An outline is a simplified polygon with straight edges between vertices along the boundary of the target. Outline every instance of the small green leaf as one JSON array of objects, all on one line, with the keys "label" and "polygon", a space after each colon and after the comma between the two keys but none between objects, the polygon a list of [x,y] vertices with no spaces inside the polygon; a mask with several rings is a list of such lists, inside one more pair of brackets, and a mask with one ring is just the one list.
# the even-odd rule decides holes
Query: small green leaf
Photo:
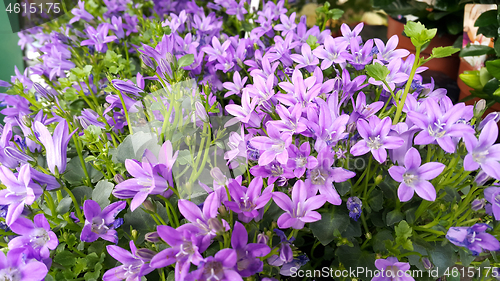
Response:
[{"label": "small green leaf", "polygon": [[183,67],[191,65],[194,61],[194,55],[192,54],[186,54],[178,60],[178,63],[179,67]]},{"label": "small green leaf", "polygon": [[380,211],[383,207],[384,200],[383,199],[383,192],[377,189],[375,189],[371,194],[370,192],[370,196],[368,199],[368,203],[372,210],[373,210],[376,212]]},{"label": "small green leaf", "polygon": [[474,89],[478,90],[482,89],[483,86],[482,85],[479,78],[479,71],[475,70],[477,71],[466,71],[463,73],[459,75],[460,79],[468,86]]},{"label": "small green leaf", "polygon": [[484,85],[483,92],[489,95],[493,95],[500,87],[500,81],[495,78],[493,78],[490,80]]},{"label": "small green leaf", "polygon": [[500,59],[496,59],[498,60],[488,61],[485,64],[488,71],[492,76],[500,80]]},{"label": "small green leaf", "polygon": [[435,36],[437,32],[437,28],[431,29],[426,29],[424,25],[419,22],[416,22],[408,21],[404,28],[404,32],[406,36],[410,37],[412,42],[414,46],[419,47],[421,47],[429,42]]},{"label": "small green leaf", "polygon": [[396,236],[399,238],[406,239],[412,236],[412,229],[408,224],[407,222],[403,220],[395,228]]},{"label": "small green leaf", "polygon": [[[341,18],[344,13],[344,11],[340,9],[335,8],[328,11],[328,17],[333,20],[337,20]],[[328,3],[327,1],[325,4]]]},{"label": "small green leaf", "polygon": [[492,48],[488,46],[482,45],[470,45],[462,49],[459,55],[460,57],[475,56],[479,56],[489,54],[494,54],[495,50]]},{"label": "small green leaf", "polygon": [[92,200],[93,200],[98,203],[101,207],[102,208],[106,207],[110,202],[109,198],[114,187],[114,184],[106,180],[102,180],[97,183],[92,193]]},{"label": "small green leaf", "polygon": [[350,219],[346,211],[344,211],[348,209],[340,206],[335,206],[333,212],[323,213],[320,215],[322,216],[321,220],[313,223],[310,223],[309,226],[312,231],[313,235],[324,245],[326,245],[333,241],[335,237],[335,233],[339,234],[345,231],[350,223]]},{"label": "small green leaf", "polygon": [[372,77],[373,78],[378,81],[385,81],[385,80],[387,76],[390,72],[387,67],[383,65],[378,63],[373,63],[375,64],[367,65],[366,65],[365,69],[368,76]]},{"label": "small green leaf", "polygon": [[476,20],[474,24],[475,27],[479,27],[490,26],[493,25],[491,24],[497,21],[497,10],[490,10],[482,13]]},{"label": "small green leaf", "polygon": [[455,48],[451,46],[446,46],[448,47],[437,47],[432,50],[432,57],[435,58],[442,58],[450,56],[455,53],[460,51],[460,49],[459,48]]},{"label": "small green leaf", "polygon": [[419,22],[408,21],[404,27],[404,33],[409,37],[417,37],[421,32],[425,30],[425,26]]},{"label": "small green leaf", "polygon": [[55,255],[54,260],[54,262],[58,263],[66,267],[69,267],[74,265],[76,261],[75,257],[74,256],[71,252],[65,251],[64,251]]},{"label": "small green leaf", "polygon": [[386,214],[386,223],[389,227],[390,226],[399,222],[402,220],[403,220],[404,216],[399,210],[394,210]]}]

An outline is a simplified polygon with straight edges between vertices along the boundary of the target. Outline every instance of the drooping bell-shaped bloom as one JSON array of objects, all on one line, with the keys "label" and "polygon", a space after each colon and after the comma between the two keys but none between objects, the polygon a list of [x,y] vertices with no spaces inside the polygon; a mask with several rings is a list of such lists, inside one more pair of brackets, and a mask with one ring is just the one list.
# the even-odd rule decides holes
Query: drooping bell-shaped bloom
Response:
[{"label": "drooping bell-shaped bloom", "polygon": [[227,186],[233,200],[224,202],[227,208],[238,214],[238,219],[243,222],[247,223],[254,219],[258,221],[262,218],[263,212],[262,208],[268,203],[271,197],[273,186],[271,185],[262,191],[263,183],[262,177],[254,177],[247,188],[243,186],[235,180],[232,179]]},{"label": "drooping bell-shaped bloom", "polygon": [[388,135],[391,129],[391,120],[388,116],[381,120],[376,116],[371,116],[368,123],[365,119],[358,119],[357,124],[357,128],[360,135],[363,139],[358,142],[353,146],[352,145],[350,153],[354,156],[358,156],[363,155],[370,151],[372,154],[375,160],[381,163],[385,162],[387,158],[387,153],[386,149],[395,149],[403,145],[404,141],[402,138],[395,136],[390,136]]},{"label": "drooping bell-shaped bloom", "polygon": [[56,127],[54,131],[53,135],[51,135],[46,126],[39,121],[35,121],[34,126],[35,133],[38,133],[38,138],[45,148],[46,152],[45,154],[47,158],[47,165],[49,169],[52,173],[56,175],[61,174],[65,171],[67,162],[67,149],[69,141],[76,130],[69,134],[68,124],[66,120],[62,120]]},{"label": "drooping bell-shaped bloom", "polygon": [[500,144],[495,144],[498,134],[497,122],[491,121],[484,126],[478,139],[472,134],[468,134],[464,135],[464,139],[468,153],[464,159],[464,169],[468,171],[474,171],[480,168],[488,175],[496,179],[500,179]]},{"label": "drooping bell-shaped bloom", "polygon": [[126,208],[126,201],[119,201],[106,206],[101,212],[101,208],[99,204],[93,200],[87,199],[84,204],[83,208],[85,217],[85,224],[81,233],[80,239],[84,242],[93,242],[100,238],[114,243],[118,243],[118,237],[115,228],[119,227],[123,223],[123,219],[116,219],[117,214]]},{"label": "drooping bell-shaped bloom", "polygon": [[436,191],[433,185],[428,181],[438,176],[444,170],[445,166],[444,164],[437,162],[431,162],[421,165],[421,158],[418,150],[412,147],[408,151],[405,156],[404,162],[404,166],[392,166],[388,171],[392,178],[396,181],[401,183],[398,189],[398,196],[401,202],[409,201],[413,196],[415,192],[422,198],[428,201],[434,201],[436,198]]},{"label": "drooping bell-shaped bloom", "polygon": [[1,250],[0,253],[0,280],[6,280],[33,281],[43,281],[48,272],[47,266],[43,263],[33,259],[27,260],[24,253],[25,249],[19,248],[17,249],[12,249],[7,253],[7,257]]},{"label": "drooping bell-shaped bloom", "polygon": [[9,169],[4,166],[0,166],[0,182],[7,187],[6,189],[0,190],[0,205],[8,205],[7,215],[6,216],[6,223],[9,227],[18,219],[22,212],[25,205],[31,205],[43,192],[42,188],[39,185],[34,183],[31,178],[30,164],[24,164],[21,168],[17,176]]},{"label": "drooping bell-shaped bloom", "polygon": [[263,270],[263,262],[257,257],[262,257],[268,254],[272,250],[266,244],[254,243],[248,243],[248,233],[244,226],[239,222],[235,222],[235,223],[231,238],[231,244],[232,248],[236,251],[237,257],[237,262],[234,268],[242,277],[248,277],[253,275]]},{"label": "drooping bell-shaped bloom", "polygon": [[[129,241],[131,252],[128,251],[120,247],[113,245],[108,245],[106,248],[109,254],[118,261],[122,263],[122,265],[113,268],[105,272],[103,276],[103,281],[136,280],[141,280],[141,276],[145,276],[155,269],[149,265],[150,258],[143,254],[139,256],[138,251],[133,241]],[[152,252],[150,254],[151,256],[155,253],[146,249],[140,249]]]},{"label": "drooping bell-shaped bloom", "polygon": [[380,270],[379,275],[372,278],[371,281],[414,281],[415,279],[406,271],[410,271],[410,264],[403,262],[399,262],[396,257],[389,257],[386,259],[378,259],[375,261],[375,265],[378,270]]},{"label": "drooping bell-shaped bloom", "polygon": [[321,219],[321,215],[314,210],[321,208],[325,204],[326,200],[325,196],[319,195],[309,196],[306,186],[302,180],[298,180],[295,184],[292,190],[292,198],[281,192],[273,192],[273,200],[279,207],[285,211],[278,219],[277,223],[280,228],[285,228],[302,229],[306,223],[314,222]]},{"label": "drooping bell-shaped bloom", "polygon": [[10,227],[13,232],[21,236],[16,237],[9,241],[9,249],[24,248],[28,250],[28,258],[34,258],[38,260],[47,259],[50,255],[50,250],[54,250],[57,246],[59,242],[57,237],[53,231],[51,231],[49,223],[43,214],[37,214],[34,218],[34,222],[26,218],[21,217],[16,220]]},{"label": "drooping bell-shaped bloom", "polygon": [[471,251],[473,255],[477,256],[484,250],[492,251],[496,251],[500,250],[500,242],[492,235],[486,232],[487,229],[492,229],[492,227],[484,223],[478,223],[471,227],[450,227],[445,237],[452,243],[460,247],[466,247]]}]

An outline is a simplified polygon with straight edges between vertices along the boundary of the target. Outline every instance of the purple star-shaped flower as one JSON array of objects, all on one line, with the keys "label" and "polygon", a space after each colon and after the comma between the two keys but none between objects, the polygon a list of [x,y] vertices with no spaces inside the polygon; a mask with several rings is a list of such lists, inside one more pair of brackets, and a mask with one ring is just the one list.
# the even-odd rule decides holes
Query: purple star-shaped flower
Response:
[{"label": "purple star-shaped flower", "polygon": [[358,142],[353,146],[352,145],[350,153],[354,156],[358,156],[363,155],[371,151],[374,159],[381,163],[385,162],[387,157],[387,153],[386,149],[395,149],[403,145],[404,141],[402,138],[388,135],[391,129],[391,121],[390,117],[385,117],[382,121],[376,116],[371,116],[368,123],[365,119],[358,119],[357,124],[357,128],[360,135],[363,139]]},{"label": "purple star-shaped flower", "polygon": [[154,270],[154,268],[150,266],[149,262],[154,254],[153,251],[146,249],[139,249],[143,251],[139,257],[138,251],[133,241],[129,241],[131,252],[128,251],[120,247],[113,245],[108,245],[106,248],[109,254],[110,255],[123,264],[107,271],[103,276],[103,281],[132,280],[140,280],[141,276],[145,276]]},{"label": "purple star-shaped flower", "polygon": [[199,268],[191,273],[189,277],[192,277],[188,280],[209,281],[217,280],[220,281],[243,281],[241,275],[236,271],[234,269],[237,263],[237,254],[235,250],[226,248],[218,251],[213,257],[211,256],[207,258],[200,264]]},{"label": "purple star-shaped flower", "polygon": [[348,62],[358,71],[363,69],[365,65],[369,64],[372,60],[372,56],[371,53],[373,45],[373,41],[374,40],[370,39],[360,48],[359,41],[353,38],[350,42],[350,49],[351,53],[348,56],[347,62]]},{"label": "purple star-shaped flower", "polygon": [[385,79],[385,81],[389,87],[389,89],[383,81],[378,81],[373,78],[369,78],[369,83],[375,85],[382,85],[385,90],[389,92],[390,91],[394,91],[396,84],[398,84],[407,81],[409,77],[407,74],[399,71],[402,63],[402,61],[400,58],[396,58],[391,60],[387,66],[387,67],[390,72]]},{"label": "purple star-shaped flower", "polygon": [[298,178],[302,177],[306,170],[307,169],[312,169],[316,167],[318,163],[317,159],[314,156],[310,155],[311,149],[309,142],[305,142],[298,148],[293,144],[288,147],[289,159],[286,166],[294,170],[294,175]]},{"label": "purple star-shaped flower", "polygon": [[85,10],[85,2],[81,0],[79,0],[78,3],[78,7],[73,8],[71,11],[71,12],[74,16],[74,17],[70,19],[69,24],[73,24],[75,22],[82,20],[85,22],[89,22],[94,18],[90,13]]},{"label": "purple star-shaped flower", "polygon": [[226,97],[233,95],[240,95],[243,88],[248,78],[246,76],[242,79],[239,73],[240,72],[234,72],[233,78],[233,82],[227,82],[223,83],[223,87],[228,90],[230,90],[223,96]]},{"label": "purple star-shaped flower", "polygon": [[248,223],[253,219],[258,222],[262,218],[263,212],[262,208],[266,205],[271,198],[273,186],[272,184],[262,191],[263,183],[262,177],[254,177],[247,188],[243,186],[234,179],[231,180],[227,186],[227,187],[233,200],[224,202],[227,208],[238,214],[238,219],[244,223]]},{"label": "purple star-shaped flower", "polygon": [[392,61],[393,60],[398,58],[402,58],[407,56],[411,53],[407,50],[403,49],[394,50],[398,46],[399,39],[397,35],[393,35],[387,42],[387,44],[384,44],[382,40],[375,38],[374,41],[378,51],[377,55],[377,59],[381,61],[385,64]]},{"label": "purple star-shaped flower", "polygon": [[86,220],[80,236],[81,241],[86,242],[93,242],[100,238],[114,243],[118,243],[118,237],[115,228],[119,227],[123,223],[123,219],[115,219],[116,215],[126,207],[126,201],[119,201],[106,206],[101,212],[101,208],[97,202],[87,199],[84,204],[83,209]]},{"label": "purple star-shaped flower", "polygon": [[26,218],[21,217],[16,220],[10,227],[13,232],[21,236],[16,237],[8,242],[9,249],[22,248],[28,249],[29,254],[28,258],[34,258],[38,260],[49,258],[50,254],[50,250],[54,250],[58,244],[58,239],[54,232],[50,230],[50,226],[44,214],[37,214],[34,218],[34,222]]},{"label": "purple star-shaped flower", "polygon": [[399,262],[396,257],[389,257],[386,259],[378,259],[375,261],[375,265],[380,272],[379,275],[372,278],[371,281],[414,281],[414,278],[406,272],[410,269],[410,263]]},{"label": "purple star-shaped flower", "polygon": [[480,168],[490,176],[496,179],[500,179],[500,144],[495,144],[498,134],[498,129],[496,121],[490,121],[484,126],[478,139],[472,134],[468,134],[464,135],[464,139],[468,153],[464,159],[464,169],[468,171],[474,171]]},{"label": "purple star-shaped flower", "polygon": [[259,272],[263,271],[263,262],[257,257],[262,257],[267,255],[271,250],[266,244],[254,243],[248,243],[248,233],[243,224],[237,221],[235,223],[231,238],[231,244],[232,248],[236,251],[237,256],[237,260],[236,264],[234,268],[242,277],[248,277]]},{"label": "purple star-shaped flower", "polygon": [[287,17],[286,14],[281,14],[280,17],[280,21],[281,23],[274,26],[275,31],[281,31],[282,35],[283,36],[287,36],[288,33],[293,33],[295,29],[297,26],[295,22],[296,13],[295,12],[290,15],[290,17]]},{"label": "purple star-shaped flower", "polygon": [[325,204],[326,200],[325,196],[321,195],[310,196],[308,193],[307,188],[303,181],[299,180],[295,184],[292,190],[292,199],[282,192],[273,192],[273,200],[279,207],[285,211],[278,219],[277,223],[280,228],[285,228],[302,229],[306,223],[314,222],[321,219],[321,215],[314,210],[321,208]]},{"label": "purple star-shaped flower", "polygon": [[32,259],[27,261],[24,257],[25,253],[24,254],[25,249],[18,248],[16,249],[12,249],[7,253],[7,257],[1,250],[0,253],[0,280],[9,280],[32,281],[42,281],[46,276],[48,272],[47,266],[43,263]]},{"label": "purple star-shaped flower", "polygon": [[109,27],[109,23],[103,23],[98,26],[97,30],[93,27],[89,25],[85,30],[87,34],[89,39],[84,40],[79,44],[82,46],[86,46],[88,45],[95,46],[95,49],[99,52],[107,52],[107,43],[115,41],[114,40],[118,38],[114,35],[108,36]]},{"label": "purple star-shaped flower", "polygon": [[319,60],[313,53],[310,46],[307,44],[303,44],[301,47],[301,54],[293,54],[290,56],[292,60],[299,64],[295,67],[298,69],[303,68],[305,67],[308,71],[312,71],[319,64]]},{"label": "purple star-shaped flower", "polygon": [[333,63],[338,64],[344,63],[348,59],[348,55],[347,48],[349,44],[340,38],[333,38],[332,36],[328,35],[325,39],[324,45],[322,45],[313,50],[313,54],[317,57],[323,60],[321,64],[321,69],[324,70],[330,67]]},{"label": "purple star-shaped flower", "polygon": [[279,132],[277,128],[274,125],[270,124],[267,127],[267,132],[268,136],[259,136],[255,137],[250,140],[251,144],[256,148],[265,151],[260,155],[259,162],[258,160],[260,166],[264,166],[270,163],[276,159],[280,163],[284,165],[288,163],[288,154],[287,147],[291,144],[292,140],[292,132]]},{"label": "purple star-shaped flower", "polygon": [[[485,198],[490,204],[491,202],[491,210],[496,220],[500,220],[500,187],[496,186],[492,186],[494,187],[489,187],[484,190],[484,197],[483,201]],[[482,208],[478,208],[476,209],[480,209]]]},{"label": "purple star-shaped flower", "polygon": [[492,227],[486,224],[482,223],[478,223],[471,227],[450,227],[445,237],[452,243],[460,247],[465,247],[471,250],[472,254],[476,256],[480,254],[483,250],[496,251],[500,250],[500,244],[498,240],[492,235],[486,232],[487,229],[492,229]]},{"label": "purple star-shaped flower", "polygon": [[437,162],[431,162],[421,165],[421,158],[418,150],[412,147],[408,151],[405,156],[404,162],[404,166],[393,166],[388,171],[392,178],[396,181],[401,183],[398,189],[398,196],[401,202],[409,201],[413,196],[415,192],[422,198],[428,201],[434,201],[436,198],[436,191],[433,185],[428,181],[435,178],[444,170],[445,166],[444,164]]},{"label": "purple star-shaped flower", "polygon": [[0,205],[8,205],[8,208],[6,218],[6,224],[9,226],[13,224],[19,217],[24,209],[24,205],[31,205],[43,192],[42,188],[37,184],[34,183],[31,178],[30,165],[25,163],[21,168],[17,176],[12,173],[12,171],[4,166],[0,166],[0,182],[7,187],[6,189],[0,190]]}]

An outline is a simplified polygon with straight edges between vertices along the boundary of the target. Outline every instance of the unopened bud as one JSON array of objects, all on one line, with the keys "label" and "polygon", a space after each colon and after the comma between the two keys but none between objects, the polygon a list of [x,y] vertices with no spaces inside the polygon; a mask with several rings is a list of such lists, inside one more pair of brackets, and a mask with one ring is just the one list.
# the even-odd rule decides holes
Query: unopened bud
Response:
[{"label": "unopened bud", "polygon": [[427,257],[423,257],[422,259],[422,263],[423,263],[425,269],[429,270],[433,268],[434,267],[433,265]]},{"label": "unopened bud", "polygon": [[483,99],[481,99],[475,104],[474,109],[474,116],[478,117],[482,115],[483,112],[486,107],[486,101]]},{"label": "unopened bud", "polygon": [[382,175],[378,175],[375,179],[375,185],[376,185],[380,184],[383,180],[383,176]]},{"label": "unopened bud", "polygon": [[149,249],[143,248],[136,250],[136,255],[142,259],[146,261],[150,261],[156,253],[153,251]]},{"label": "unopened bud", "polygon": [[154,70],[156,70],[156,66],[153,60],[148,56],[144,54],[143,53],[140,57],[142,61],[143,61],[146,66]]},{"label": "unopened bud", "polygon": [[208,220],[208,225],[210,229],[215,230],[216,233],[220,233],[225,231],[225,230],[221,222],[216,218],[211,218],[209,219]]},{"label": "unopened bud", "polygon": [[134,241],[135,240],[136,240],[138,236],[138,231],[134,229],[131,231],[131,235]]},{"label": "unopened bud", "polygon": [[226,217],[227,215],[227,211],[225,207],[224,206],[220,206],[218,209],[219,213],[222,217]]},{"label": "unopened bud", "polygon": [[269,236],[265,235],[267,234],[261,233],[257,235],[257,243],[260,244],[267,244],[269,241]]},{"label": "unopened bud", "polygon": [[372,240],[372,234],[369,232],[365,234],[366,239],[370,240],[371,238]]},{"label": "unopened bud", "polygon": [[143,203],[143,205],[146,209],[147,210],[151,212],[156,212],[156,208],[154,204],[150,201],[149,200],[145,200]]},{"label": "unopened bud", "polygon": [[482,209],[486,206],[486,201],[483,197],[482,199],[475,199],[471,204],[471,209],[474,211],[478,211]]},{"label": "unopened bud", "polygon": [[114,177],[114,181],[118,184],[119,184],[125,181],[124,177],[120,174],[116,174]]},{"label": "unopened bud", "polygon": [[23,124],[28,127],[31,127],[32,125],[32,119],[27,115],[23,115],[21,119]]},{"label": "unopened bud", "polygon": [[145,234],[145,239],[147,242],[156,243],[160,242],[160,238],[159,234],[155,231],[156,232],[150,232]]}]

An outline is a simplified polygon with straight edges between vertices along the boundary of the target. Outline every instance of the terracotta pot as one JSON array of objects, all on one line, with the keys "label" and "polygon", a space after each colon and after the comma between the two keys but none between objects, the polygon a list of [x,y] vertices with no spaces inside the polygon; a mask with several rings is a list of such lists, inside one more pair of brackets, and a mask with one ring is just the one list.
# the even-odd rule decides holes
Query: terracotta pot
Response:
[{"label": "terracotta pot", "polygon": [[[451,78],[455,80],[458,78],[458,70],[460,62],[458,54],[444,58],[433,59],[423,65],[432,70],[439,71],[447,75]],[[413,54],[415,54],[415,49],[409,37],[403,36],[404,24],[388,16],[388,22],[387,39],[397,34],[399,41],[398,48],[403,48],[409,50]],[[444,35],[440,37],[437,36],[432,39],[428,47],[420,53],[425,57],[430,56],[431,52],[434,47],[447,46],[453,45],[458,36],[450,35]]]}]

